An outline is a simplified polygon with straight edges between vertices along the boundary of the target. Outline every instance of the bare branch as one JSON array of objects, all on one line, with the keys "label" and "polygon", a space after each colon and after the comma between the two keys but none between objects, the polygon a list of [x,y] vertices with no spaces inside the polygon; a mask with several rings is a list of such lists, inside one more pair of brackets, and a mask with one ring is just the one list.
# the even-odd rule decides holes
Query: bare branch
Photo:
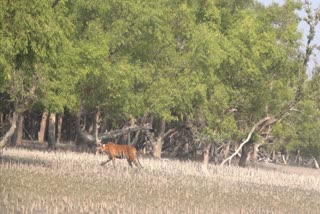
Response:
[{"label": "bare branch", "polygon": [[164,134],[163,138],[167,137],[167,136],[176,131],[176,128],[172,128],[174,129],[170,129]]},{"label": "bare branch", "polygon": [[250,139],[253,133],[257,128],[259,126],[266,122],[271,118],[267,117],[257,122],[252,128],[247,137],[243,142],[244,143],[241,143],[238,149],[230,156],[223,161],[220,165],[220,166],[224,165],[227,161],[231,160],[234,156],[238,154],[238,153],[242,148]]},{"label": "bare branch", "polygon": [[12,118],[11,117],[11,121],[10,119],[11,124],[10,128],[2,139],[1,138],[0,145],[0,151],[5,147],[10,137],[13,135],[16,128],[16,124],[18,116],[14,111]]},{"label": "bare branch", "polygon": [[125,134],[126,134],[137,131],[142,130],[148,130],[152,129],[151,125],[150,124],[146,124],[143,126],[133,126],[117,130],[111,131],[107,133],[105,133],[99,136],[100,139],[103,140],[111,139],[116,138]]}]

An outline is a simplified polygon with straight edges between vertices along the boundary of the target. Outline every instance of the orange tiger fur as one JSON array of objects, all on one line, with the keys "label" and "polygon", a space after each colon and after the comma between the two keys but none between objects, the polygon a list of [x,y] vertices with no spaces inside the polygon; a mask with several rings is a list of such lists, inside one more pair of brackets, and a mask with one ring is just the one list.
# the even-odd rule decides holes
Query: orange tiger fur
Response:
[{"label": "orange tiger fur", "polygon": [[120,145],[110,142],[111,143],[104,144],[101,146],[97,148],[97,152],[100,153],[107,153],[109,160],[106,161],[101,163],[101,165],[105,165],[107,163],[112,160],[114,168],[115,166],[115,159],[118,158],[120,159],[125,158],[127,159],[128,163],[131,167],[133,167],[132,162],[139,168],[140,167],[142,168],[141,164],[138,158],[137,157],[137,152],[136,148],[130,145]]}]

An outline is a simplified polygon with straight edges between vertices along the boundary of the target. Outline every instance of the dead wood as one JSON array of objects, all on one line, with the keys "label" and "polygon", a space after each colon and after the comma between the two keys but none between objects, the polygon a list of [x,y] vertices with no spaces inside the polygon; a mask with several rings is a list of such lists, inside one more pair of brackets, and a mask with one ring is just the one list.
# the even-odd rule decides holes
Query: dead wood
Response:
[{"label": "dead wood", "polygon": [[17,113],[14,112],[12,117],[10,121],[11,124],[10,129],[9,129],[1,140],[0,143],[0,151],[7,145],[8,141],[13,134],[14,134],[16,127],[17,120],[18,116]]},{"label": "dead wood", "polygon": [[267,117],[257,122],[252,128],[247,137],[243,142],[244,143],[241,143],[237,150],[230,156],[223,161],[220,165],[220,166],[224,165],[227,161],[231,160],[235,155],[237,155],[242,148],[251,138],[252,134],[256,131],[257,127],[258,127],[263,124],[271,118]]},{"label": "dead wood", "polygon": [[151,130],[152,128],[153,127],[149,124],[144,124],[146,125],[140,126],[135,125],[133,126],[127,127],[125,128],[112,131],[99,135],[99,137],[101,140],[105,140],[112,139],[119,137],[123,135],[142,130]]},{"label": "dead wood", "polygon": [[319,165],[318,162],[315,157],[312,157],[312,158],[314,162],[314,167],[315,169],[319,169]]}]

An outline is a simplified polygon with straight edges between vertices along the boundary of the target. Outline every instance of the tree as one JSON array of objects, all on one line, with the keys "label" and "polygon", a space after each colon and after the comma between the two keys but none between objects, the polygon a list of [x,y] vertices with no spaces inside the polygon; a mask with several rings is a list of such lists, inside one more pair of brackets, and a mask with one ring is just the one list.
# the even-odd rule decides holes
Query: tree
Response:
[{"label": "tree", "polygon": [[5,91],[9,96],[9,100],[13,105],[13,111],[20,115],[25,111],[30,108],[37,99],[37,93],[43,85],[41,84],[50,78],[45,74],[52,68],[53,64],[57,62],[59,54],[62,53],[67,42],[68,30],[70,26],[68,20],[61,16],[61,7],[52,8],[49,1],[44,1],[34,0],[30,2],[21,2],[1,1],[0,6],[0,21],[2,24],[0,30],[0,43],[2,47],[0,51],[0,67],[2,83],[0,88],[1,92]]},{"label": "tree", "polygon": [[[274,68],[272,66],[265,72],[269,72],[271,76],[269,83],[264,81],[269,80],[263,78],[265,85],[269,85],[272,93],[270,93],[271,97],[266,94],[267,99],[265,100],[265,104],[260,106],[265,106],[265,108],[268,120],[259,127],[254,126],[260,134],[261,133],[265,132],[267,128],[279,122],[290,113],[301,99],[303,91],[303,87],[306,77],[305,71],[312,51],[310,44],[314,35],[314,24],[317,23],[315,17],[311,16],[312,21],[310,20],[311,25],[310,26],[309,41],[308,39],[306,50],[302,58],[299,59],[297,49],[297,43],[292,43],[295,45],[283,49],[285,52],[284,56],[294,56],[295,62],[291,57],[284,60],[279,61],[278,67]],[[294,9],[298,5],[293,2],[287,1],[284,8],[289,15],[283,16],[283,23],[280,22],[280,27],[273,27],[276,33],[281,32],[281,28],[285,29],[288,27],[297,26],[297,19],[293,19]],[[274,48],[277,49],[277,46],[281,47],[281,44],[286,45],[288,41],[296,41],[296,31],[291,30],[291,36],[281,37],[281,34],[277,35],[276,40],[274,40]],[[296,90],[289,85],[286,86],[284,81],[289,79],[284,76],[290,74],[291,82],[296,86]],[[282,99],[274,99],[273,95],[280,96],[284,93],[282,92],[291,92],[286,95],[286,102]],[[279,88],[277,93],[273,88],[275,83],[281,87],[287,86],[286,90]],[[273,102],[273,108],[270,112],[270,102]],[[257,116],[261,115],[261,111],[256,110],[253,112],[260,113]],[[283,70],[279,73],[278,71],[279,67]],[[273,71],[277,71],[278,78]],[[275,82],[273,77],[277,77]],[[254,46],[255,49],[260,46]],[[272,11],[275,8],[271,7]],[[267,89],[264,91],[271,91]],[[252,87],[248,88],[252,90]],[[255,81],[256,83],[260,81]]]},{"label": "tree", "polygon": [[[213,1],[173,1],[169,0],[151,1],[144,0],[140,1],[127,0],[121,1],[41,1],[33,0],[31,6],[21,2],[15,4],[8,2],[1,2],[0,26],[0,45],[5,48],[0,50],[0,102],[11,101],[0,109],[9,115],[10,108],[21,115],[27,110],[46,116],[56,117],[58,134],[65,123],[64,119],[69,118],[69,132],[77,130],[78,139],[91,145],[99,144],[99,131],[100,121],[104,121],[104,129],[122,129],[111,131],[110,137],[114,131],[127,136],[124,141],[129,141],[133,135],[135,140],[152,142],[154,156],[161,157],[163,149],[169,151],[171,155],[178,154],[185,144],[191,144],[194,152],[201,144],[205,160],[209,161],[210,149],[218,157],[217,148],[225,148],[225,154],[229,153],[230,146],[236,148],[243,138],[258,134],[265,136],[266,130],[276,124],[274,130],[283,128],[287,133],[276,133],[279,139],[287,135],[300,142],[308,140],[295,138],[294,133],[299,133],[311,127],[311,123],[317,121],[298,116],[286,120],[288,113],[294,109],[303,97],[304,83],[306,79],[305,71],[312,49],[311,43],[318,16],[313,14],[307,21],[311,27],[306,51],[302,54],[299,48],[301,35],[297,30],[299,18],[294,11],[302,6],[295,1],[287,1],[281,6],[276,4],[266,7],[252,0],[234,1],[219,0]],[[294,125],[299,118],[306,121],[306,128],[302,129],[297,128],[291,133],[289,128],[277,123],[284,120]],[[50,145],[54,149],[56,134],[56,124],[50,123],[47,137]],[[151,122],[154,129],[140,129],[130,133],[125,131],[139,124],[140,128],[147,122]],[[313,114],[306,106],[313,104],[315,98],[307,98],[300,109]],[[249,137],[248,142],[248,146],[254,141]],[[243,158],[247,155],[244,148]],[[71,122],[76,119],[76,126]],[[251,134],[252,127],[256,127]],[[285,141],[279,140],[285,145]]]},{"label": "tree", "polygon": [[303,98],[299,104],[293,109],[291,115],[285,119],[284,119],[283,123],[275,125],[273,133],[274,133],[275,142],[278,147],[284,147],[288,152],[292,154],[303,155],[304,157],[319,158],[320,150],[320,145],[318,141],[319,137],[319,112],[319,74],[315,73],[312,79],[306,82],[305,92]]}]

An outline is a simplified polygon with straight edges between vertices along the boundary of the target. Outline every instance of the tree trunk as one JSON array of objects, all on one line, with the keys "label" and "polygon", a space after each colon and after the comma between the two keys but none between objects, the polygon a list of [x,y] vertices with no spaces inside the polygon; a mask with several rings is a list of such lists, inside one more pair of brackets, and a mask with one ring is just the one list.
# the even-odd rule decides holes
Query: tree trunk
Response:
[{"label": "tree trunk", "polygon": [[163,142],[162,141],[164,140],[159,137],[153,146],[152,152],[153,156],[157,158],[161,158],[162,146]]},{"label": "tree trunk", "polygon": [[48,150],[55,150],[56,148],[56,131],[55,127],[56,117],[55,113],[50,113],[49,117],[48,132]]},{"label": "tree trunk", "polygon": [[225,146],[225,148],[223,152],[224,158],[225,159],[229,156],[230,150],[230,142],[228,142]]},{"label": "tree trunk", "polygon": [[109,129],[108,124],[108,118],[105,116],[103,119],[102,124],[100,126],[100,133],[107,133],[108,131],[108,127]]},{"label": "tree trunk", "polygon": [[40,129],[38,133],[38,139],[39,143],[44,143],[45,132],[46,130],[47,120],[48,114],[47,112],[43,112],[40,125]]},{"label": "tree trunk", "polygon": [[[234,150],[237,151],[239,149],[240,145],[240,143],[239,142],[235,142],[234,146]],[[241,157],[240,153],[235,154],[240,158]],[[231,161],[230,159],[229,166],[231,162]]]},{"label": "tree trunk", "polygon": [[1,111],[0,113],[0,127],[3,127],[3,124],[4,120],[3,119],[4,115]]},{"label": "tree trunk", "polygon": [[281,158],[284,164],[287,165],[287,159],[286,161],[287,156],[287,152],[284,146],[283,145],[280,152],[281,154]]},{"label": "tree trunk", "polygon": [[16,127],[17,117],[18,119],[17,113],[14,112],[12,117],[10,121],[11,123],[10,129],[9,129],[1,140],[0,143],[0,150],[1,150],[5,147],[8,142],[8,141],[13,134],[14,134]]},{"label": "tree trunk", "polygon": [[202,155],[203,155],[203,166],[202,166],[204,171],[207,172],[209,159],[210,147],[212,146],[211,143],[206,143],[208,144],[204,147]]},{"label": "tree trunk", "polygon": [[284,164],[287,165],[287,163],[286,156],[281,154],[281,157]]},{"label": "tree trunk", "polygon": [[93,123],[93,128],[92,132],[96,146],[97,145],[101,142],[100,141],[98,135],[99,131],[100,123],[99,125],[100,121],[100,116],[101,112],[99,108],[100,107],[98,107],[95,113]]},{"label": "tree trunk", "polygon": [[297,150],[297,153],[295,161],[298,166],[300,166],[302,161],[301,155],[300,154],[300,150]]},{"label": "tree trunk", "polygon": [[190,150],[190,144],[187,142],[184,146],[183,150],[184,154],[189,154]]},{"label": "tree trunk", "polygon": [[274,148],[272,151],[272,163],[276,163],[277,161],[278,156],[277,158],[277,153]]},{"label": "tree trunk", "polygon": [[78,146],[85,147],[91,146],[96,144],[95,143],[94,137],[89,134],[83,132],[81,128],[81,112],[77,112],[76,117],[76,126],[77,138],[77,142]]},{"label": "tree trunk", "polygon": [[[219,163],[219,159],[218,155],[219,157],[218,153],[218,149],[216,144],[212,144],[210,147],[210,155],[213,159],[215,165],[216,165]],[[210,160],[210,157],[209,158]]]},{"label": "tree trunk", "polygon": [[179,149],[183,148],[183,147],[185,143],[184,141],[180,140],[180,142],[179,140],[177,144],[176,142],[176,144],[172,150],[169,155],[169,157],[176,157],[179,151]]},{"label": "tree trunk", "polygon": [[81,113],[79,112],[78,111],[75,115],[75,121],[76,137],[76,144],[81,144],[81,141],[80,136],[82,131],[81,130]]},{"label": "tree trunk", "polygon": [[156,140],[154,144],[153,143],[153,148],[152,152],[153,156],[157,158],[161,158],[162,147],[164,138],[165,128],[165,120],[163,119],[161,119],[160,124],[160,130],[159,135]]},{"label": "tree trunk", "polygon": [[239,166],[242,167],[246,167],[247,165],[247,160],[250,150],[250,146],[252,145],[248,143],[246,144],[242,147],[242,150],[241,157],[239,161]]},{"label": "tree trunk", "polygon": [[254,143],[253,146],[253,154],[252,159],[254,167],[255,166],[257,166],[258,156],[259,148],[259,144],[258,143]]},{"label": "tree trunk", "polygon": [[85,132],[89,134],[92,134],[93,128],[93,122],[89,116],[85,114],[83,117],[83,125],[81,129],[84,133]]},{"label": "tree trunk", "polygon": [[18,126],[16,132],[17,130],[17,133],[15,141],[15,145],[22,145],[23,127],[24,129],[24,118],[23,114],[19,114],[18,117]]},{"label": "tree trunk", "polygon": [[[143,136],[140,136],[141,130],[140,130],[136,132],[135,136],[132,141],[132,145],[136,146],[138,143],[139,138]],[[144,115],[140,123],[140,126],[143,126],[141,127],[145,126],[148,116],[148,113],[144,113]],[[139,147],[144,148],[146,147],[142,144],[143,145],[139,144],[142,145]]]},{"label": "tree trunk", "polygon": [[[229,161],[236,155],[237,155],[240,150],[245,145],[249,142],[253,133],[257,128],[258,127],[263,124],[271,118],[267,117],[263,119],[256,123],[252,128],[247,137],[244,141],[244,142],[241,143],[239,147],[235,152],[234,154],[233,154],[222,162],[220,165],[222,165],[228,161]],[[246,160],[245,158],[242,162],[240,158],[239,166],[240,165],[240,161],[243,164],[243,162],[244,161],[245,161],[244,163],[246,165]],[[246,158],[247,158],[248,157],[244,157]]]},{"label": "tree trunk", "polygon": [[57,117],[57,143],[61,143],[62,133],[62,127],[63,119],[62,114],[58,114]]},{"label": "tree trunk", "polygon": [[[118,144],[126,144],[131,145],[131,133],[129,132],[130,133],[123,134],[120,138],[118,142],[120,143]],[[128,120],[125,124],[122,129],[124,129],[132,127],[136,126],[135,125],[135,120],[132,116],[130,119],[131,120]]]},{"label": "tree trunk", "polygon": [[315,169],[319,169],[319,165],[317,159],[316,158],[312,156],[312,158],[314,162],[312,163],[314,163],[314,167]]}]

